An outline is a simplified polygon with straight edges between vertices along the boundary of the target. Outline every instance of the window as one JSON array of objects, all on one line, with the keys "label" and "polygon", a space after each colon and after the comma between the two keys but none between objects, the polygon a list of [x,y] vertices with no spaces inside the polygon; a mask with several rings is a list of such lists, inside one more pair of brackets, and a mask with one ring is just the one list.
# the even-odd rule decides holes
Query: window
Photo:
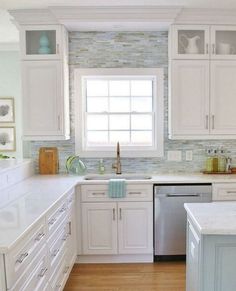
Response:
[{"label": "window", "polygon": [[118,140],[121,146],[122,156],[163,156],[163,69],[158,68],[156,69],[93,69],[75,70],[75,97],[76,147],[76,152],[80,155],[85,157],[114,156],[114,149]]}]

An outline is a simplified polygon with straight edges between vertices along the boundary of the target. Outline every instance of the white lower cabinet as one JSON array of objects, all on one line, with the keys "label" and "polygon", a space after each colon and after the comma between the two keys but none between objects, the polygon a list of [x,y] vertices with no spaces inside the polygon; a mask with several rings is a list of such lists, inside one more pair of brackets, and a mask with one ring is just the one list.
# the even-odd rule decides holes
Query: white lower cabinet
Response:
[{"label": "white lower cabinet", "polygon": [[[81,219],[82,221],[81,225],[82,247],[81,255],[153,255],[153,218],[152,185],[140,185],[140,190],[135,184],[133,191],[130,185],[127,186],[127,193],[135,193],[135,198],[127,196],[121,199],[114,199],[108,197],[107,185],[98,185],[97,190],[95,185],[85,186],[81,187],[81,194],[82,200],[80,205],[82,213]],[[94,199],[90,197],[90,193],[94,193]],[[97,193],[104,193],[102,196],[95,195]]]},{"label": "white lower cabinet", "polygon": [[46,291],[63,290],[64,286],[75,261],[77,253],[76,252],[75,204],[74,190],[71,191],[48,212],[9,252],[4,255],[3,261],[0,261],[0,270],[4,269],[7,286],[0,290],[4,291],[8,290],[13,291]]},{"label": "white lower cabinet", "polygon": [[83,254],[117,254],[117,216],[116,214],[117,210],[116,203],[83,203],[82,208],[83,226],[82,224],[83,247]]},{"label": "white lower cabinet", "polygon": [[153,216],[153,206],[152,202],[122,202],[118,204],[118,230],[119,254],[144,254],[153,252],[153,222],[152,224]]}]

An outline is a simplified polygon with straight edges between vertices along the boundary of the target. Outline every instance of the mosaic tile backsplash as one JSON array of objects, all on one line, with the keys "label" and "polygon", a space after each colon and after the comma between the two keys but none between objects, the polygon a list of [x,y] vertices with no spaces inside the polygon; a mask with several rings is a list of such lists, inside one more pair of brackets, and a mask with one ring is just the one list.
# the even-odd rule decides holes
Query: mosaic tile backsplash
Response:
[{"label": "mosaic tile backsplash", "polygon": [[[201,140],[193,140],[189,141],[183,140],[169,140],[167,135],[168,127],[168,104],[167,100],[168,92],[168,32],[71,32],[69,35],[69,60],[70,82],[70,105],[71,111],[70,115],[71,123],[71,140],[67,141],[43,142],[30,142],[27,146],[28,150],[26,156],[35,159],[36,170],[38,168],[37,164],[39,147],[44,146],[57,146],[59,151],[60,159],[60,172],[65,172],[65,161],[68,156],[75,154],[74,132],[74,87],[73,83],[74,77],[73,72],[75,68],[143,68],[160,67],[164,68],[165,77],[164,82],[165,116],[164,125],[164,148],[165,154],[163,158],[122,158],[122,171],[129,173],[133,172],[140,173],[147,172],[151,173],[194,172],[198,172],[204,168],[206,156],[206,149],[210,147],[215,148],[223,147],[233,159],[233,163],[236,163],[236,141],[230,140],[209,140],[205,141]],[[83,159],[88,169],[88,173],[98,173],[98,158],[91,159]],[[167,161],[167,153],[170,150],[178,150],[182,151],[182,162]],[[111,165],[115,160],[107,157],[104,161],[107,173],[113,172]],[[185,150],[193,150],[193,161],[185,161]]]}]

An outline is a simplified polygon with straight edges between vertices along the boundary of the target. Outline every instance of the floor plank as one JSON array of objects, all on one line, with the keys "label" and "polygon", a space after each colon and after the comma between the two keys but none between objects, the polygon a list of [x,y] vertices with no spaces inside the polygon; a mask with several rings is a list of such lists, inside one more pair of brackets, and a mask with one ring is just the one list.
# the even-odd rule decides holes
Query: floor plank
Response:
[{"label": "floor plank", "polygon": [[185,291],[185,262],[160,262],[152,264],[76,264],[72,271],[65,287],[64,291],[105,291],[130,291],[134,290],[141,291]]}]

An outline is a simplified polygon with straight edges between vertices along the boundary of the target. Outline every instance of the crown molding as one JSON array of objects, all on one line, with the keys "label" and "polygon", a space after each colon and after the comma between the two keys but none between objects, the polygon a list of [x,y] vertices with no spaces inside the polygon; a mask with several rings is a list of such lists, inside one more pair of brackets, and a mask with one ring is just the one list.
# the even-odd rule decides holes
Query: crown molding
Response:
[{"label": "crown molding", "polygon": [[236,9],[197,9],[199,8],[191,9],[185,9],[187,8],[183,9],[182,10],[176,18],[175,21],[176,24],[236,24]]},{"label": "crown molding", "polygon": [[15,10],[8,10],[9,14],[14,17],[14,20],[20,25],[25,25],[29,24],[29,25],[33,24],[37,25],[42,24],[56,24],[60,23],[58,21],[49,9],[19,9]]}]

